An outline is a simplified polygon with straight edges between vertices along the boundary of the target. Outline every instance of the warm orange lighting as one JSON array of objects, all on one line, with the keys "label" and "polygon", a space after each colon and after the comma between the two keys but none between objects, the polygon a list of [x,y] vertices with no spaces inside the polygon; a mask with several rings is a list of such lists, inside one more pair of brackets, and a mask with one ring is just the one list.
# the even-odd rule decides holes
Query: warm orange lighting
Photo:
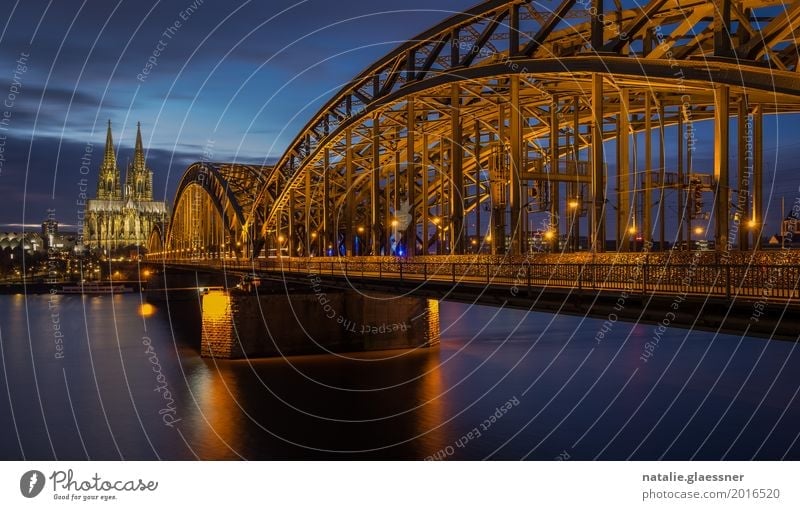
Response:
[{"label": "warm orange lighting", "polygon": [[694,229],[694,233],[698,235],[702,235],[704,233],[704,229],[703,228],[698,226]]},{"label": "warm orange lighting", "polygon": [[316,239],[318,236],[319,235],[315,232],[312,232],[311,235],[312,239]]},{"label": "warm orange lighting", "polygon": [[748,221],[747,226],[750,228],[755,228],[757,225],[757,223],[755,219],[752,219]]},{"label": "warm orange lighting", "polygon": [[636,234],[637,232],[637,227],[635,226],[633,226],[629,228],[629,233],[632,234]]},{"label": "warm orange lighting", "polygon": [[395,228],[399,225],[399,221],[395,219],[391,223],[392,227],[396,227]]},{"label": "warm orange lighting", "polygon": [[202,303],[203,319],[220,319],[229,313],[230,307],[230,297],[225,291],[210,291],[203,296]]},{"label": "warm orange lighting", "polygon": [[146,270],[142,273],[145,278],[146,278],[150,277],[152,273],[148,270]]},{"label": "warm orange lighting", "polygon": [[285,241],[285,237],[282,235],[281,234],[278,238],[278,240],[281,244],[282,243]]},{"label": "warm orange lighting", "polygon": [[474,246],[478,244],[477,240],[473,239],[472,238],[471,243]]},{"label": "warm orange lighting", "polygon": [[487,235],[485,239],[486,239],[486,241],[490,242],[492,241],[492,237],[491,235]]},{"label": "warm orange lighting", "polygon": [[147,318],[155,315],[157,308],[152,305],[148,303],[144,303],[139,306],[138,310],[138,314],[142,317]]},{"label": "warm orange lighting", "polygon": [[551,231],[547,231],[544,235],[545,239],[550,240],[552,240],[553,239],[555,234]]},{"label": "warm orange lighting", "polygon": [[579,206],[580,205],[578,201],[577,200],[573,200],[569,202],[569,207],[573,209],[577,209]]},{"label": "warm orange lighting", "polygon": [[357,229],[359,233],[363,233],[365,232],[365,228],[363,226],[359,226],[358,229]]},{"label": "warm orange lighting", "polygon": [[437,217],[436,217],[432,219],[432,221],[435,225],[439,225],[441,221],[441,219]]}]

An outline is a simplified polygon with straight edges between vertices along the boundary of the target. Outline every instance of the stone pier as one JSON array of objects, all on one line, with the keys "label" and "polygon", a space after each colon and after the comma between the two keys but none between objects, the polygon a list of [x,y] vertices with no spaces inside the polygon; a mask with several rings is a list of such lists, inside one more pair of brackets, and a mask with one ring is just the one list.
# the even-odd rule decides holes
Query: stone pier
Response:
[{"label": "stone pier", "polygon": [[313,293],[272,293],[268,294],[237,291],[212,290],[202,295],[202,329],[201,356],[228,359],[238,359],[250,357],[269,357],[330,352],[346,352],[427,347],[439,344],[439,326],[438,301],[425,298],[376,295],[366,296],[354,291],[325,291],[315,288]]}]

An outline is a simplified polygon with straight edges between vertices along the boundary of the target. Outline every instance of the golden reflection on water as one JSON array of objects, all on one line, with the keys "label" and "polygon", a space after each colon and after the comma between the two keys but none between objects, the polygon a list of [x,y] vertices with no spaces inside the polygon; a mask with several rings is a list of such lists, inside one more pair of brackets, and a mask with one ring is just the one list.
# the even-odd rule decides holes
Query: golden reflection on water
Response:
[{"label": "golden reflection on water", "polygon": [[253,453],[242,451],[243,443],[248,436],[247,429],[253,425],[242,423],[242,412],[239,406],[248,407],[248,402],[241,402],[242,397],[235,377],[223,377],[228,371],[226,361],[220,364],[210,363],[207,369],[198,371],[191,379],[190,386],[197,404],[196,413],[191,419],[196,423],[192,429],[198,433],[192,439],[193,445],[201,458],[218,459],[238,459]]},{"label": "golden reflection on water", "polygon": [[138,315],[144,318],[148,318],[156,314],[157,310],[156,307],[149,303],[142,303],[138,308]]}]

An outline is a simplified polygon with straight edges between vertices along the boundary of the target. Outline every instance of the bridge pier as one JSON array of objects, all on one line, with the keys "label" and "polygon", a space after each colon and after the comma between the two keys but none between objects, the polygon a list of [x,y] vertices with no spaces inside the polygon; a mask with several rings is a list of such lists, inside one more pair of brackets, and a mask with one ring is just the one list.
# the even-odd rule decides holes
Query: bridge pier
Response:
[{"label": "bridge pier", "polygon": [[265,293],[260,289],[257,294],[239,291],[210,291],[202,296],[202,323],[201,356],[236,360],[251,357],[270,357],[331,352],[348,352],[429,347],[439,344],[439,327],[438,302],[424,298],[366,295],[353,291],[330,290],[321,286],[320,280],[310,277],[308,293]]}]

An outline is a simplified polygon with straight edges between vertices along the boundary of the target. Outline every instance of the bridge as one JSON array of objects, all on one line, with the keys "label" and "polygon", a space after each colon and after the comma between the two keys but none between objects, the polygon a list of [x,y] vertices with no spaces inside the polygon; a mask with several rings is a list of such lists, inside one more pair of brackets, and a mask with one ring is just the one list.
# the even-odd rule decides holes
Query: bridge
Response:
[{"label": "bridge", "polygon": [[[764,117],[800,112],[800,72],[797,29],[800,3],[773,0],[647,1],[561,0],[546,11],[541,2],[491,0],[440,22],[390,52],[355,77],[313,116],[273,167],[201,162],[190,166],[179,185],[169,226],[151,233],[147,260],[177,266],[235,269],[250,273],[333,273],[362,281],[447,281],[451,284],[496,284],[510,288],[589,289],[600,292],[626,292],[632,285],[642,295],[675,295],[688,280],[688,293],[724,299],[779,300],[797,304],[797,255],[786,250],[763,251],[758,248],[764,231]],[[710,164],[695,156],[701,143],[713,158]],[[797,223],[793,218],[781,232],[791,240]],[[695,257],[689,249],[696,246],[714,249]],[[795,218],[800,218],[800,205],[792,204]]]}]

